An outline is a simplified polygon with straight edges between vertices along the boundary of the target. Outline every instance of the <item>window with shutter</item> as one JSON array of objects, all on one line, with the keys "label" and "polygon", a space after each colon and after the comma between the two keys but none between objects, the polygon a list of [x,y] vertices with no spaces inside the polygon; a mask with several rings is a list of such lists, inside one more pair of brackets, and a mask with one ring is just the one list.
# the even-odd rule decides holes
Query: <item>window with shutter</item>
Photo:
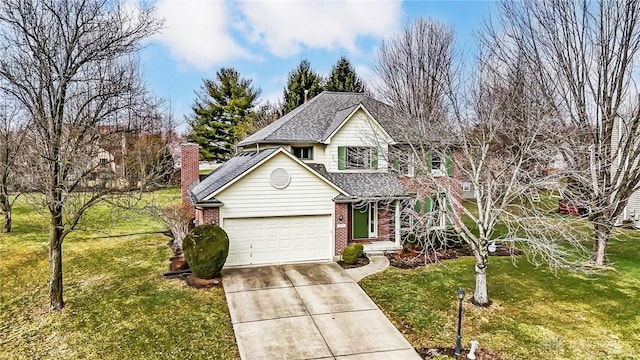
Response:
[{"label": "window with shutter", "polygon": [[378,151],[377,147],[366,147],[363,146],[359,147],[338,147],[338,170],[345,170],[360,169],[364,170],[371,169],[375,170],[378,169]]},{"label": "window with shutter", "polygon": [[344,146],[339,146],[338,149],[338,169],[341,170],[345,170],[346,168],[346,147]]}]

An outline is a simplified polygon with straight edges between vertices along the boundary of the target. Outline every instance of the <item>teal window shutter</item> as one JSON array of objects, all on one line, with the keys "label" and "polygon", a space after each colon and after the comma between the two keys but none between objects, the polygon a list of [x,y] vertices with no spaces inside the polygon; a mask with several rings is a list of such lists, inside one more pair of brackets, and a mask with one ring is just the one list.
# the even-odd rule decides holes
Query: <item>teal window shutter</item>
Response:
[{"label": "teal window shutter", "polygon": [[346,166],[346,147],[344,146],[339,146],[338,149],[338,170],[345,170]]},{"label": "teal window shutter", "polygon": [[398,154],[395,154],[392,159],[392,168],[396,173],[400,174],[400,159]]},{"label": "teal window shutter", "polygon": [[425,197],[424,202],[424,213],[426,214],[431,212],[432,210],[432,201],[431,197]]},{"label": "teal window shutter", "polygon": [[414,208],[415,212],[420,213],[421,213],[422,208],[422,204],[421,204],[420,200],[416,200],[414,206]]},{"label": "teal window shutter", "polygon": [[451,151],[448,151],[446,157],[446,164],[447,174],[449,177],[453,177],[454,175],[454,168],[453,155]]},{"label": "teal window shutter", "polygon": [[370,169],[378,170],[378,149],[377,147],[373,147],[372,149],[371,147],[370,158]]}]

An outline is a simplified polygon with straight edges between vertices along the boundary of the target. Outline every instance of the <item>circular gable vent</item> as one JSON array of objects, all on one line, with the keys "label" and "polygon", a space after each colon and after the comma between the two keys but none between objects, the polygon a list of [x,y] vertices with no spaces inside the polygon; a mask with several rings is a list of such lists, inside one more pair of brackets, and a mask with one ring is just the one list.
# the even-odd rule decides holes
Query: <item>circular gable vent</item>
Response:
[{"label": "circular gable vent", "polygon": [[271,173],[270,180],[272,186],[277,189],[283,189],[287,187],[289,185],[290,181],[290,176],[288,172],[284,169],[282,168],[277,168]]}]

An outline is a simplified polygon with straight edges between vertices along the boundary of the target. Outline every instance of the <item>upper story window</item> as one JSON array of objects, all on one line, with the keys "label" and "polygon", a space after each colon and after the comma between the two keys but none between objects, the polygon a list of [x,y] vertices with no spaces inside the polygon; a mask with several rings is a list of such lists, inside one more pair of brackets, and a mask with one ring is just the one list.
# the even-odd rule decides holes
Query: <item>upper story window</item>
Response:
[{"label": "upper story window", "polygon": [[471,190],[471,183],[469,181],[466,181],[462,182],[462,191],[465,192],[470,192]]},{"label": "upper story window", "polygon": [[338,166],[339,170],[352,170],[356,169],[361,170],[374,170],[378,169],[378,151],[377,147],[358,146],[354,147],[352,146],[340,146],[338,149]]},{"label": "upper story window", "polygon": [[439,152],[434,150],[419,151],[407,146],[397,146],[390,150],[389,160],[390,166],[397,175],[414,177],[412,176],[420,177],[429,174],[435,177],[450,176],[454,176],[454,166],[452,153],[448,151]]},{"label": "upper story window", "polygon": [[313,160],[313,146],[309,146],[305,147],[292,147],[292,151],[294,155],[295,156],[302,160]]},{"label": "upper story window", "polygon": [[435,153],[431,153],[431,172],[433,176],[444,176],[445,174],[445,170],[444,163],[439,155]]},{"label": "upper story window", "polygon": [[392,169],[397,175],[414,177],[415,163],[414,165],[415,158],[414,154],[410,151],[405,149],[394,148],[390,156]]}]

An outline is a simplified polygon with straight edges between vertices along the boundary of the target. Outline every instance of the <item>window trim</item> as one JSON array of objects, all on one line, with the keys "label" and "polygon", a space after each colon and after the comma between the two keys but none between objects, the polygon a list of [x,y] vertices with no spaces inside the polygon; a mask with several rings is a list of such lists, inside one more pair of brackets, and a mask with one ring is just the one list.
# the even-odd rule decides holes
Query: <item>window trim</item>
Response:
[{"label": "window trim", "polygon": [[462,184],[462,191],[465,192],[470,192],[471,190],[471,182],[469,181],[463,181]]},{"label": "window trim", "polygon": [[[314,160],[314,146],[292,146],[292,154],[301,160]],[[308,151],[308,157],[303,156],[305,152],[305,150]],[[296,155],[296,151],[300,151],[300,155],[299,157],[297,153]]]},{"label": "window trim", "polygon": [[[378,148],[374,146],[344,146],[344,170],[378,170]],[[350,160],[350,153],[352,157],[353,156],[358,156],[362,153],[363,161],[361,161],[362,167],[357,161],[357,157],[354,161]],[[355,154],[352,153],[355,151],[359,152]]]},{"label": "window trim", "polygon": [[[443,158],[437,154],[432,153],[430,158],[431,174],[434,176],[445,176],[446,174],[446,170],[444,166],[445,162]],[[439,163],[438,167],[434,166],[434,159],[437,159]]]}]

